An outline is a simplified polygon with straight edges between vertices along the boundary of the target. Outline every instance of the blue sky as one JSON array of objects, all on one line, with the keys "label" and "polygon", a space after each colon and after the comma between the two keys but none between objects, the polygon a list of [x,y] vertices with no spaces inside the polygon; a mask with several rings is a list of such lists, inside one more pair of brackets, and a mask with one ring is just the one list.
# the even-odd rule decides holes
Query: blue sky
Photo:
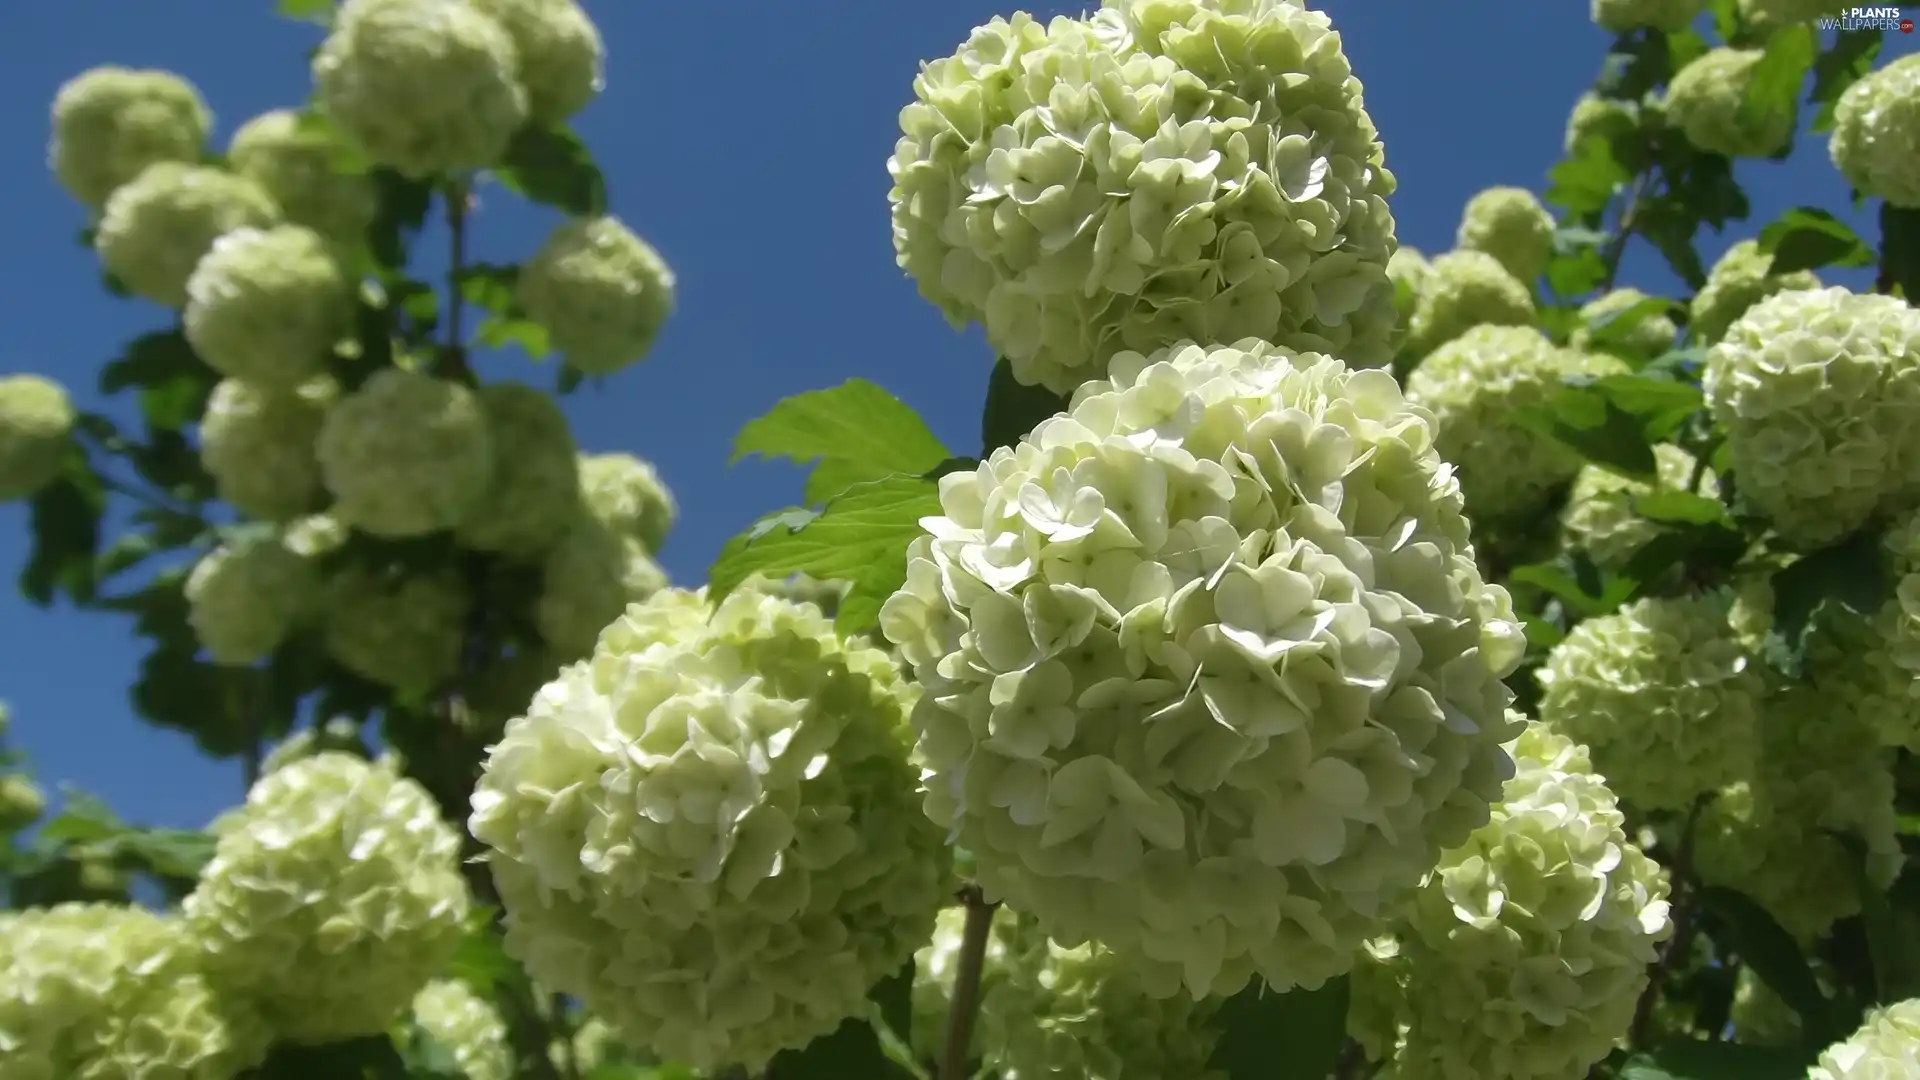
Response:
[{"label": "blue sky", "polygon": [[[612,209],[661,250],[680,276],[680,308],[649,360],[565,402],[584,448],[633,452],[654,460],[681,502],[683,520],[662,554],[676,583],[697,584],[722,541],[762,513],[798,500],[799,472],[759,461],[726,466],[733,431],[783,396],[861,375],[914,405],[956,452],[972,453],[991,355],[977,333],[954,334],[893,265],[884,170],[918,63],[944,54],[1011,0],[843,0],[661,4],[587,0],[610,48],[608,88],[577,122],[610,179]],[[0,262],[0,372],[37,371],[69,384],[81,406],[129,418],[130,402],[105,403],[92,391],[96,371],[135,335],[168,325],[168,312],[104,293],[92,255],[73,243],[84,217],[46,174],[47,106],[62,81],[99,63],[172,69],[194,80],[216,111],[218,144],[253,114],[302,102],[309,86],[304,51],[318,31],[274,16],[270,0],[181,0],[165,4],[75,0],[0,5],[0,204],[6,208],[8,253]],[[1501,183],[1539,188],[1559,155],[1565,112],[1595,74],[1608,37],[1588,24],[1580,1],[1457,0],[1447,4],[1321,0],[1340,29],[1401,187],[1392,202],[1402,241],[1431,253],[1449,248],[1461,205],[1476,191]],[[201,760],[186,737],[137,723],[125,701],[141,652],[124,619],[31,608],[8,587],[0,592],[0,697],[13,705],[15,742],[30,753],[40,774],[104,795],[131,821],[195,827],[240,797],[239,765]],[[1826,161],[1824,139],[1810,139],[1791,163],[1742,163],[1758,226],[1789,206],[1812,203],[1845,213],[1846,189]],[[530,254],[555,219],[491,188],[474,223],[473,258],[509,262]],[[0,570],[10,579],[27,555],[27,512],[16,504],[0,506]],[[1642,243],[1631,249],[1622,281],[1660,292],[1677,286]],[[546,382],[551,372],[516,354],[487,358],[484,374]],[[1709,261],[1737,236],[1707,239]],[[1049,4],[1036,15],[1079,9]]]}]

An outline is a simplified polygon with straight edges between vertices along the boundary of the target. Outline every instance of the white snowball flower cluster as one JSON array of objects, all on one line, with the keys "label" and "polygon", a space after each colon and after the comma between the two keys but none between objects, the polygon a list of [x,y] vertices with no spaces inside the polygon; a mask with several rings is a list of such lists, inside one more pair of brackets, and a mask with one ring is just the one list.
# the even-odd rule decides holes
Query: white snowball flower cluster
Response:
[{"label": "white snowball flower cluster", "polygon": [[[1640,516],[1635,508],[1636,501],[1657,491],[1691,491],[1697,466],[1695,458],[1679,447],[1665,442],[1653,446],[1657,472],[1657,483],[1635,480],[1596,465],[1584,465],[1576,477],[1560,519],[1567,547],[1585,554],[1598,566],[1619,569],[1662,530],[1659,525]],[[1718,499],[1720,492],[1717,476],[1709,469],[1701,473],[1698,494]]]},{"label": "white snowball flower cluster", "polygon": [[392,538],[418,536],[454,527],[472,511],[487,492],[495,461],[486,414],[476,394],[461,384],[419,372],[390,368],[380,370],[326,413],[315,448],[324,483],[335,499],[332,511],[345,524],[371,535]]},{"label": "white snowball flower cluster", "polygon": [[1567,154],[1574,154],[1589,138],[1600,138],[1612,144],[1615,139],[1637,127],[1639,122],[1639,107],[1633,102],[1603,97],[1590,92],[1582,94],[1569,114],[1562,147]]},{"label": "white snowball flower cluster", "polygon": [[416,178],[496,165],[528,115],[527,94],[518,77],[519,60],[511,34],[475,6],[461,0],[347,0],[336,13],[333,30],[311,60],[316,98],[326,114],[376,162]]},{"label": "white snowball flower cluster", "polygon": [[415,1024],[448,1051],[461,1074],[468,1080],[515,1080],[515,1062],[506,1024],[491,1001],[477,993],[464,981],[437,978],[421,989],[412,1001],[412,1017]]},{"label": "white snowball flower cluster", "polygon": [[270,196],[251,180],[214,167],[160,161],[114,191],[105,204],[94,239],[95,250],[106,270],[133,294],[169,307],[184,307],[189,299],[187,284],[195,267],[220,236],[241,228],[265,228],[279,223],[282,214]]},{"label": "white snowball flower cluster", "polygon": [[905,712],[913,692],[881,650],[841,642],[819,611],[745,589],[713,607],[702,592],[669,590],[633,607],[603,635],[592,659],[561,671],[491,751],[473,801],[471,833],[490,848],[490,866],[507,912],[506,945],[540,983],[575,997],[634,1044],[701,1071],[735,1063],[757,1072],[774,1054],[831,1031],[849,1016],[864,1015],[871,986],[903,965],[928,935],[950,885],[943,837],[913,807],[915,784]]},{"label": "white snowball flower cluster", "polygon": [[267,391],[229,377],[215,387],[200,424],[202,464],[214,479],[221,498],[249,517],[271,522],[286,521],[310,512],[323,495],[316,443],[338,389],[329,377],[314,380],[291,392]]},{"label": "white snowball flower cluster", "polygon": [[370,177],[338,168],[346,147],[331,128],[305,123],[298,112],[283,109],[268,111],[248,121],[234,133],[228,149],[229,164],[237,173],[254,181],[280,204],[287,222],[310,228],[337,246],[351,250],[361,245],[378,212],[378,191]]},{"label": "white snowball flower cluster", "polygon": [[1626,371],[1625,364],[1613,358],[1556,346],[1532,326],[1481,326],[1472,328],[1429,354],[1407,380],[1407,397],[1432,413],[1437,423],[1435,446],[1440,457],[1455,466],[1470,514],[1489,525],[1520,520],[1546,506],[1555,491],[1575,477],[1582,463],[1574,451],[1514,421],[1515,409],[1545,404],[1570,376],[1599,376]]},{"label": "white snowball flower cluster", "polygon": [[81,204],[98,211],[114,191],[135,179],[150,166],[161,162],[192,163],[199,161],[213,118],[198,90],[176,74],[157,70],[139,70],[110,65],[90,69],[61,86],[52,105],[52,135],[47,162],[61,185]]},{"label": "white snowball flower cluster", "polygon": [[1710,346],[1719,342],[1733,322],[1762,300],[1781,291],[1818,289],[1822,284],[1813,272],[1805,270],[1776,275],[1770,272],[1773,256],[1762,253],[1757,240],[1749,239],[1733,244],[1710,270],[1705,284],[1691,301],[1689,329],[1695,343]]},{"label": "white snowball flower cluster", "polygon": [[43,790],[24,774],[0,774],[0,835],[11,835],[38,821],[46,807],[46,798]]},{"label": "white snowball flower cluster", "polygon": [[1466,205],[1457,230],[1456,247],[1461,250],[1479,251],[1491,256],[1516,278],[1524,283],[1533,281],[1544,272],[1553,255],[1556,224],[1552,216],[1531,191],[1517,187],[1494,187],[1476,194]]},{"label": "white snowball flower cluster", "polygon": [[181,910],[207,953],[208,972],[218,985],[250,998],[281,1037],[294,1041],[323,1042],[383,1033],[450,958],[465,936],[470,899],[459,869],[460,835],[443,820],[429,793],[389,763],[372,763],[341,753],[324,753],[284,767],[256,782],[236,820],[220,832],[214,857]]},{"label": "white snowball flower cluster", "polygon": [[1586,749],[1544,724],[1530,724],[1511,748],[1517,767],[1487,825],[1443,856],[1440,866],[1420,890],[1393,938],[1378,943],[1357,974],[1352,1014],[1356,1036],[1392,1080],[1480,1080],[1558,1080],[1585,1075],[1627,1031],[1659,945],[1671,932],[1666,873],[1629,840],[1615,795],[1594,768]]},{"label": "white snowball flower cluster", "polygon": [[653,464],[624,453],[604,453],[583,457],[579,463],[583,497],[592,514],[617,532],[639,541],[650,551],[658,551],[678,518],[678,505]]},{"label": "white snowball flower cluster", "polygon": [[1590,0],[1590,13],[1592,21],[1603,29],[1616,33],[1627,33],[1637,29],[1648,28],[1671,32],[1683,31],[1706,7],[1709,0]]},{"label": "white snowball flower cluster", "polygon": [[577,0],[468,0],[474,8],[497,22],[508,33],[515,47],[518,78],[526,93],[528,117],[537,123],[552,125],[565,121],[586,106],[604,86],[604,46],[598,30]]},{"label": "white snowball flower cluster", "polygon": [[1434,257],[1419,293],[1407,329],[1407,351],[1422,357],[1477,326],[1532,326],[1536,310],[1529,287],[1512,275],[1494,257],[1479,251],[1453,251]]},{"label": "white snowball flower cluster", "polygon": [[29,498],[53,481],[59,475],[71,443],[70,437],[77,415],[63,386],[37,374],[0,375],[0,502]]},{"label": "white snowball flower cluster", "polygon": [[643,358],[675,306],[676,277],[658,253],[617,218],[604,216],[571,220],[558,226],[532,258],[522,266],[516,285],[517,300],[530,318],[548,330],[551,342],[575,368],[589,375],[609,375]]},{"label": "white snowball flower cluster", "polygon": [[1784,540],[1814,547],[1849,533],[1912,487],[1911,473],[1920,461],[1920,315],[1897,297],[1858,295],[1836,288],[1780,292],[1757,303],[1736,321],[1709,353],[1702,382],[1713,419],[1727,432],[1727,449],[1742,495],[1767,514]]},{"label": "white snowball flower cluster", "polygon": [[1912,999],[1873,1010],[1858,1030],[1844,1040],[1826,1049],[1808,1075],[1808,1080],[1906,1080],[1920,1074],[1920,999]]},{"label": "white snowball flower cluster", "polygon": [[199,559],[186,581],[184,591],[188,606],[188,622],[203,647],[216,663],[246,666],[274,652],[312,609],[321,583],[314,562],[290,549],[279,534],[253,534],[224,544]]},{"label": "white snowball flower cluster", "polygon": [[1809,679],[1776,685],[1759,710],[1755,765],[1748,778],[1725,789],[1704,809],[1696,835],[1693,864],[1704,882],[1744,891],[1794,935],[1808,941],[1861,910],[1855,858],[1831,833],[1850,834],[1867,848],[1867,877],[1879,888],[1890,886],[1902,868],[1891,751],[1875,748],[1887,700],[1884,671],[1864,639],[1823,627],[1810,645]]},{"label": "white snowball flower cluster", "polygon": [[1790,113],[1770,110],[1757,114],[1742,107],[1764,50],[1717,47],[1690,62],[1671,78],[1664,101],[1666,119],[1697,149],[1730,157],[1765,158],[1788,147],[1793,133]]},{"label": "white snowball flower cluster", "polygon": [[187,279],[183,330],[194,351],[215,371],[271,389],[293,388],[322,373],[328,355],[353,326],[354,287],[322,235],[302,226],[286,225],[267,229],[237,229],[218,238]]},{"label": "white snowball flower cluster", "polygon": [[[1887,662],[1916,678],[1909,679],[1906,688],[1908,696],[1920,700],[1920,512],[1908,512],[1892,523],[1882,539],[1895,581],[1895,592],[1877,618],[1884,642]],[[1896,711],[1903,714],[1911,712],[1910,708]]]},{"label": "white snowball flower cluster", "polygon": [[473,600],[456,567],[448,567],[436,572],[391,573],[377,567],[360,566],[348,568],[329,579],[322,602],[323,643],[329,655],[349,671],[378,685],[405,692],[424,693],[446,681],[458,669]]},{"label": "white snowball flower cluster", "polygon": [[1085,20],[1059,17],[1044,25],[1024,12],[979,26],[953,56],[925,65],[899,118],[903,135],[889,164],[895,247],[899,263],[955,326],[977,321],[1020,382],[1062,392],[1102,375],[1108,358],[1124,350],[1150,350],[1180,339],[1228,341],[1250,336],[1345,357],[1356,366],[1385,365],[1393,329],[1392,294],[1384,269],[1394,245],[1394,223],[1385,199],[1396,187],[1357,81],[1327,16],[1289,0],[1109,0]]},{"label": "white snowball flower cluster", "polygon": [[1729,624],[1730,594],[1715,593],[1674,598],[1643,597],[1611,614],[1581,621],[1549,654],[1537,677],[1543,692],[1539,707],[1542,721],[1591,748],[1595,762],[1619,794],[1639,810],[1687,809],[1696,798],[1743,778],[1750,770],[1760,701],[1767,686]]},{"label": "white snowball flower cluster", "polygon": [[[1111,1080],[1134,1076],[1219,1080],[1225,1075],[1207,1067],[1218,1033],[1208,1025],[1217,999],[1161,998],[1147,992],[1134,971],[1110,951],[1091,943],[1068,949],[1047,940],[1030,921],[1001,906],[995,910],[982,972],[975,1045],[988,1072],[1013,1079],[1046,1077]],[[964,908],[943,909],[931,944],[916,954],[913,1043],[922,1058],[938,1061],[944,1044],[965,919]]]},{"label": "white snowball flower cluster", "polygon": [[534,606],[534,624],[550,651],[569,663],[591,654],[602,630],[617,619],[630,603],[642,601],[668,586],[668,577],[640,541],[622,534],[591,514],[576,518],[568,531],[547,554],[542,564],[541,589]]},{"label": "white snowball flower cluster", "polygon": [[[1672,349],[1680,330],[1671,315],[1657,311],[1643,314],[1612,341],[1612,346],[1643,360],[1655,358]],[[1592,349],[1597,335],[1596,324],[1605,325],[1603,320],[1618,318],[1641,303],[1654,299],[1640,290],[1628,287],[1614,289],[1582,306],[1576,314],[1580,322],[1571,335],[1570,344],[1574,349]]]},{"label": "white snowball flower cluster", "polygon": [[269,1031],[238,1000],[214,993],[199,970],[196,945],[178,921],[135,906],[69,903],[52,907],[0,913],[0,954],[8,974],[0,983],[0,1074],[12,1080],[227,1080],[263,1062],[268,1048]]},{"label": "white snowball flower cluster", "polygon": [[1397,359],[1407,343],[1410,321],[1431,271],[1430,263],[1421,251],[1403,245],[1390,257],[1387,267],[1388,277],[1395,291],[1396,327],[1390,343]]},{"label": "white snowball flower cluster", "polygon": [[483,385],[477,392],[479,406],[485,418],[494,465],[487,489],[456,529],[456,538],[467,548],[519,556],[535,556],[555,545],[582,511],[580,459],[565,416],[550,395],[521,383],[502,382]]},{"label": "white snowball flower cluster", "polygon": [[1249,341],[1228,347],[1187,346],[1115,357],[1111,381],[1085,386],[1070,409],[971,471],[942,478],[942,515],[910,546],[907,583],[883,606],[880,625],[927,692],[913,716],[928,774],[927,813],[973,854],[987,892],[1033,914],[1063,945],[1098,939],[1141,968],[1160,992],[1232,993],[1257,973],[1276,989],[1318,985],[1346,969],[1388,903],[1480,823],[1509,770],[1505,686],[1524,649],[1506,591],[1481,582],[1452,472],[1434,452],[1431,414],[1406,402],[1391,375]]},{"label": "white snowball flower cluster", "polygon": [[1909,53],[1854,82],[1837,100],[1829,149],[1833,164],[1859,194],[1883,199],[1889,205],[1910,209],[1920,208],[1920,172],[1913,164],[1920,152],[1920,57]]}]

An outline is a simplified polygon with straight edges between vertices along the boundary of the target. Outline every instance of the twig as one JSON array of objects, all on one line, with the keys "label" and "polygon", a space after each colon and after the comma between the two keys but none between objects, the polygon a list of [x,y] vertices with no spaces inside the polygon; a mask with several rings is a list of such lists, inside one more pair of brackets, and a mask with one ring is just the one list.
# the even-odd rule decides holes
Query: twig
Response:
[{"label": "twig", "polygon": [[1601,253],[1606,272],[1599,287],[1602,293],[1610,292],[1614,287],[1626,247],[1637,225],[1642,203],[1653,180],[1653,173],[1650,167],[1638,175],[1617,220],[1614,233]]},{"label": "twig", "polygon": [[444,192],[445,216],[449,231],[449,265],[447,273],[447,318],[444,325],[445,335],[438,366],[437,374],[471,382],[472,375],[465,357],[463,280],[466,268],[466,228],[469,210],[470,189],[464,180],[450,184]]},{"label": "twig", "polygon": [[993,919],[997,905],[988,903],[978,886],[969,886],[960,893],[966,916],[948,1021],[947,1035],[937,1080],[967,1080],[970,1045],[978,1009],[983,967]]},{"label": "twig", "polygon": [[1643,1047],[1654,1008],[1673,965],[1683,959],[1690,948],[1695,925],[1688,889],[1691,879],[1691,864],[1698,819],[1712,796],[1705,794],[1694,801],[1684,825],[1672,868],[1672,887],[1670,902],[1673,912],[1674,932],[1649,973],[1649,981],[1638,1001],[1629,1035],[1629,1046]]}]

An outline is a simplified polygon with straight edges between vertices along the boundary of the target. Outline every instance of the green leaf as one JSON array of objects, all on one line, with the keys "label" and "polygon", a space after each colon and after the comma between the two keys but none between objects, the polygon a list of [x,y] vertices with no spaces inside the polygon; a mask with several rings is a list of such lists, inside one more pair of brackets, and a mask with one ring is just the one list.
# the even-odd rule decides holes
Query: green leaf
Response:
[{"label": "green leaf", "polygon": [[1665,82],[1678,67],[1672,54],[1669,35],[1655,31],[1641,31],[1619,35],[1603,60],[1600,74],[1594,84],[1595,91],[1604,97],[1637,100]]},{"label": "green leaf", "polygon": [[1602,213],[1618,189],[1632,178],[1631,174],[1617,159],[1605,140],[1590,139],[1578,146],[1572,155],[1554,165],[1549,171],[1545,201],[1564,209],[1576,219],[1589,219]]},{"label": "green leaf", "polygon": [[1568,446],[1593,463],[1636,480],[1657,479],[1656,460],[1640,420],[1622,409],[1598,386],[1568,386],[1555,393],[1545,404],[1513,410],[1514,423]]},{"label": "green leaf", "polygon": [[1577,569],[1554,563],[1538,563],[1516,567],[1509,575],[1509,582],[1530,586],[1559,599],[1581,617],[1593,617],[1609,613],[1630,597],[1635,584],[1632,580],[1618,577],[1603,579],[1588,564]]},{"label": "green leaf", "polygon": [[1654,522],[1700,525],[1719,524],[1734,528],[1734,523],[1725,506],[1719,500],[1685,491],[1656,491],[1634,500],[1633,509],[1638,516]]},{"label": "green leaf", "polygon": [[1672,315],[1678,304],[1664,297],[1649,296],[1623,308],[1604,313],[1586,323],[1592,346],[1600,351],[1622,354],[1636,363],[1644,363],[1649,357],[1641,355],[1629,345],[1637,327],[1653,318]]},{"label": "green leaf", "polygon": [[919,477],[896,476],[855,486],[830,500],[818,514],[794,509],[770,516],[728,542],[709,571],[709,586],[718,601],[755,572],[777,579],[802,571],[816,578],[848,581],[851,586],[837,613],[836,626],[843,634],[859,633],[877,624],[880,605],[906,580],[906,547],[923,533],[919,519],[941,513],[936,483]]},{"label": "green leaf", "polygon": [[198,420],[220,376],[200,359],[179,330],[145,334],[130,343],[120,357],[104,366],[99,377],[98,387],[103,394],[113,394],[130,387],[138,387],[141,411],[150,430],[175,431]]},{"label": "green leaf", "polygon": [[1883,202],[1879,216],[1881,238],[1880,254],[1883,276],[1900,289],[1901,295],[1911,303],[1920,302],[1920,210],[1901,208]]},{"label": "green leaf", "polygon": [[1807,554],[1771,575],[1770,581],[1774,594],[1773,628],[1769,636],[1785,647],[1788,661],[1797,663],[1817,613],[1829,601],[1863,615],[1874,615],[1892,594],[1894,582],[1885,563],[1878,529],[1862,529],[1832,545]]},{"label": "green leaf", "polygon": [[1849,871],[1862,902],[1861,917],[1867,940],[1867,952],[1872,961],[1877,1004],[1885,1005],[1920,997],[1920,919],[1912,911],[1895,908],[1890,902],[1887,889],[1870,876],[1866,848],[1856,837],[1844,836],[1840,840],[1849,853]]},{"label": "green leaf", "polygon": [[1768,38],[1763,56],[1752,70],[1740,108],[1740,123],[1756,127],[1764,126],[1770,118],[1782,115],[1797,117],[1800,90],[1816,58],[1818,47],[1817,33],[1810,24],[1798,24],[1777,29]]},{"label": "green leaf", "polygon": [[493,925],[491,911],[482,911],[471,922],[471,929],[448,965],[448,976],[466,982],[482,995],[492,996],[498,987],[525,980],[523,970],[506,952],[499,932]]},{"label": "green leaf", "polygon": [[489,348],[502,348],[508,345],[518,345],[532,359],[543,359],[553,352],[549,330],[530,318],[520,304],[516,287],[520,272],[519,264],[477,264],[467,267],[459,276],[459,287],[464,300],[487,313],[475,330],[474,340]]},{"label": "green leaf", "polygon": [[1003,357],[996,362],[990,377],[982,419],[982,458],[990,456],[994,450],[1016,444],[1047,419],[1066,411],[1068,403],[1066,398],[1043,387],[1022,385],[1014,376],[1010,362]]},{"label": "green leaf", "polygon": [[494,172],[503,185],[531,201],[555,207],[573,216],[592,216],[607,213],[606,181],[585,143],[569,129],[529,125],[517,133],[507,150],[502,164]]},{"label": "green leaf", "polygon": [[243,1080],[427,1080],[412,1076],[395,1040],[386,1033],[340,1042],[316,1045],[288,1043],[276,1043],[266,1061],[249,1074],[243,1074]]},{"label": "green leaf", "polygon": [[1619,1080],[1803,1080],[1810,1063],[1796,1050],[1687,1039],[1675,1041],[1630,1058],[1618,1072]]},{"label": "green leaf", "polygon": [[775,1057],[763,1074],[764,1080],[847,1080],[854,1077],[864,1080],[909,1080],[911,1074],[902,1069],[887,1056],[873,1027],[863,1019],[847,1019],[833,1033],[815,1040],[799,1050],[785,1051]]},{"label": "green leaf", "polygon": [[336,0],[277,0],[276,9],[280,15],[297,20],[311,22],[324,26],[331,23]]},{"label": "green leaf", "polygon": [[1741,20],[1739,8],[1739,0],[1712,0],[1710,7],[1716,35],[1724,43],[1730,45],[1739,40],[1741,32]]},{"label": "green leaf", "polygon": [[1694,384],[1675,380],[1658,371],[1649,372],[1643,369],[1640,373],[1605,376],[1590,384],[1614,406],[1640,421],[1645,438],[1651,441],[1663,441],[1672,437],[1688,419],[1704,408],[1704,395]]},{"label": "green leaf", "polygon": [[94,568],[100,541],[101,523],[105,508],[104,488],[80,449],[72,447],[61,476],[33,496],[29,508],[32,544],[27,562],[18,579],[18,590],[32,603],[43,608],[51,604],[56,592],[65,592],[76,604],[91,601],[95,591]]},{"label": "green leaf", "polygon": [[1835,104],[1846,89],[1870,72],[1882,47],[1884,34],[1876,30],[1842,30],[1837,35],[1832,46],[1823,51],[1813,65],[1814,83],[1808,102],[1818,107],[1811,129],[1815,134],[1827,133],[1833,128]]},{"label": "green leaf", "polygon": [[1546,274],[1549,285],[1557,296],[1567,298],[1582,296],[1594,290],[1605,281],[1607,269],[1599,248],[1591,245],[1573,247],[1559,252],[1549,262]]},{"label": "green leaf", "polygon": [[1813,1037],[1828,1033],[1834,1017],[1833,1005],[1822,991],[1807,960],[1790,933],[1780,926],[1762,907],[1742,893],[1722,887],[1704,887],[1699,894],[1702,904],[1725,929],[1725,944],[1735,952],[1750,970],[1802,1018],[1803,1030]]},{"label": "green leaf", "polygon": [[915,970],[914,961],[910,958],[902,969],[876,985],[870,996],[878,1010],[882,1022],[903,1040],[911,1040],[913,1011],[912,992]]},{"label": "green leaf", "polygon": [[1693,244],[1701,219],[1700,212],[1679,196],[1658,197],[1644,201],[1636,218],[1636,230],[1660,252],[1674,273],[1696,291],[1704,286],[1707,277],[1705,267]]},{"label": "green leaf", "polygon": [[807,482],[806,501],[815,506],[853,486],[897,474],[924,475],[952,455],[915,411],[875,383],[856,378],[830,389],[810,391],[783,399],[764,415],[745,424],[734,439],[730,464],[755,454],[804,464],[819,462]]},{"label": "green leaf", "polygon": [[1773,256],[1769,273],[1783,274],[1835,265],[1846,267],[1872,266],[1876,258],[1872,249],[1846,225],[1829,212],[1815,207],[1798,207],[1787,211],[1763,229],[1758,238],[1759,250]]},{"label": "green leaf", "polygon": [[1349,979],[1343,976],[1316,990],[1295,989],[1285,993],[1274,993],[1258,978],[1221,1005],[1212,1022],[1220,1036],[1209,1062],[1209,1068],[1223,1073],[1226,1080],[1322,1080],[1330,1074],[1346,1042],[1346,1024],[1350,987]]},{"label": "green leaf", "polygon": [[274,737],[285,732],[267,730],[249,706],[259,693],[260,672],[256,669],[228,667],[200,660],[190,632],[183,625],[166,633],[142,661],[131,695],[136,712],[146,721],[191,735],[202,752],[217,758],[233,758],[253,747],[257,739]]},{"label": "green leaf", "polygon": [[381,168],[370,173],[377,195],[377,212],[366,233],[368,249],[378,268],[397,272],[406,265],[408,242],[423,225],[432,200],[433,189],[430,183],[408,178],[391,169]]}]

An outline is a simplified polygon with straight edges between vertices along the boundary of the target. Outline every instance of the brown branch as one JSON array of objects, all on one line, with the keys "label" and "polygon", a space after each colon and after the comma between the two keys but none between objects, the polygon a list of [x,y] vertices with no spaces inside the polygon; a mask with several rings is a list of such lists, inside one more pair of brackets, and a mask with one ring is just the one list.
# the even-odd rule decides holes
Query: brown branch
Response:
[{"label": "brown branch", "polygon": [[966,917],[948,1020],[947,1035],[937,1080],[966,1080],[973,1029],[978,1012],[980,991],[986,950],[997,905],[988,903],[978,886],[969,886],[960,893],[966,912]]}]

